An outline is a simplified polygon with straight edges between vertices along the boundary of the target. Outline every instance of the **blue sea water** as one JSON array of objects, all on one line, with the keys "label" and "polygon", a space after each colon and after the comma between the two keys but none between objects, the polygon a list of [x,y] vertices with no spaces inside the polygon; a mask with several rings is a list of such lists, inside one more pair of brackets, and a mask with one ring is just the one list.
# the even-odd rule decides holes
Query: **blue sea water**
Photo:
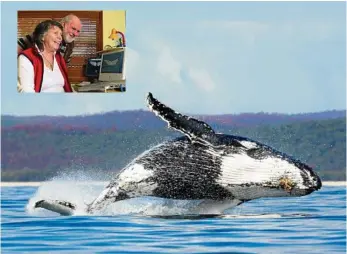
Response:
[{"label": "blue sea water", "polygon": [[[55,213],[31,208],[32,202],[44,195],[64,195],[73,199],[82,198],[76,196],[76,190],[80,188],[76,184],[65,187],[48,184],[44,187],[1,187],[1,253],[144,253],[292,253],[346,253],[346,187],[337,187],[325,186],[321,190],[310,195],[298,198],[272,198],[255,200],[226,211],[225,215],[214,217],[197,217],[173,216],[175,212],[166,216],[167,211],[175,211],[179,214],[180,210],[173,207],[161,207],[150,200],[134,200],[128,204],[124,203],[117,207],[113,207],[113,213],[100,216],[79,215],[75,216],[59,216]],[[89,193],[98,192],[102,186],[96,186],[92,191],[89,186]]]}]

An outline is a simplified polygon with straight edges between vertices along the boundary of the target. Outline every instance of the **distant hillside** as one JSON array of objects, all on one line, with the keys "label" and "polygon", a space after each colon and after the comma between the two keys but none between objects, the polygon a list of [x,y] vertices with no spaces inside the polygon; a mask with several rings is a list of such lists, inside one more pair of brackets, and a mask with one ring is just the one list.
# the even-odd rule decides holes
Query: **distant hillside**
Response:
[{"label": "distant hillside", "polygon": [[[136,129],[155,130],[165,127],[165,123],[159,119],[151,112],[143,110],[135,110],[133,111],[115,111],[102,114],[89,115],[85,116],[73,116],[69,117],[63,116],[38,116],[26,117],[10,116],[6,115],[2,116],[2,128],[16,127],[21,128],[30,125],[50,127],[75,128],[81,128],[95,130],[113,129],[120,130],[132,130]],[[275,125],[315,120],[324,120],[341,118],[346,116],[346,110],[335,110],[325,112],[296,114],[258,113],[230,114],[222,115],[196,115],[196,117],[207,122],[215,128],[236,126],[243,127],[251,127],[268,124]]]},{"label": "distant hillside", "polygon": [[[145,150],[167,139],[168,139],[182,134],[169,130],[165,127],[157,128],[120,130],[116,128],[96,129],[86,128],[60,127],[41,124],[39,125],[13,126],[2,129],[2,159],[1,164],[3,181],[38,181],[47,179],[55,175],[58,171],[65,170],[69,171],[77,169],[110,172],[116,172]],[[289,124],[267,125],[263,124],[256,127],[250,126],[231,126],[223,125],[215,130],[225,133],[250,137],[296,157],[314,167],[320,174],[324,180],[346,180],[346,117],[333,119],[297,121]],[[147,112],[137,112],[145,115]]]}]

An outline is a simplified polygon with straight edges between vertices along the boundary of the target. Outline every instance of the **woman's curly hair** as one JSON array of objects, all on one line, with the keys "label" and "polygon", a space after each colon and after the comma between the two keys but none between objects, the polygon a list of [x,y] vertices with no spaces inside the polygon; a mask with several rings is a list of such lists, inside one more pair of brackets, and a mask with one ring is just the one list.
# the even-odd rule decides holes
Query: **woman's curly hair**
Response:
[{"label": "woman's curly hair", "polygon": [[43,38],[50,28],[55,26],[59,28],[63,31],[63,27],[59,22],[52,20],[45,20],[38,24],[35,29],[33,35],[33,40],[40,50],[43,50]]}]

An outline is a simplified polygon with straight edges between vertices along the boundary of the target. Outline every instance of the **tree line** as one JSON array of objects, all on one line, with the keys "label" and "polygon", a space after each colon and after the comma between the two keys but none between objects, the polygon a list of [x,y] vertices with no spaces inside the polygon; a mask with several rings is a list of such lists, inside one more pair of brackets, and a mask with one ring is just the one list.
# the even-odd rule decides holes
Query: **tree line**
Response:
[{"label": "tree line", "polygon": [[[99,170],[105,172],[116,172],[121,169],[137,156],[154,145],[181,135],[180,133],[164,128],[153,130],[101,130],[97,132],[89,132],[82,129],[43,129],[30,127],[32,128],[2,129],[2,181],[39,181],[46,180],[56,175],[60,171],[81,169],[87,171]],[[346,176],[346,117],[336,119],[309,121],[278,125],[261,125],[254,127],[218,127],[215,131],[227,134],[245,136],[264,143],[280,151],[293,156],[312,166],[324,180],[345,180]]]}]

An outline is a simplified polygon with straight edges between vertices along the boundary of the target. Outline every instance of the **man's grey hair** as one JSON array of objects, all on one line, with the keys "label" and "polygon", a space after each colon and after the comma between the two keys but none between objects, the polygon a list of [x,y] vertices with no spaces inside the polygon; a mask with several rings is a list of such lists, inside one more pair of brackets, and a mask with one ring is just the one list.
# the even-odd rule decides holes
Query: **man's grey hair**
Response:
[{"label": "man's grey hair", "polygon": [[72,14],[68,14],[68,15],[62,18],[60,22],[61,24],[68,23],[75,17],[78,17],[76,15]]}]

